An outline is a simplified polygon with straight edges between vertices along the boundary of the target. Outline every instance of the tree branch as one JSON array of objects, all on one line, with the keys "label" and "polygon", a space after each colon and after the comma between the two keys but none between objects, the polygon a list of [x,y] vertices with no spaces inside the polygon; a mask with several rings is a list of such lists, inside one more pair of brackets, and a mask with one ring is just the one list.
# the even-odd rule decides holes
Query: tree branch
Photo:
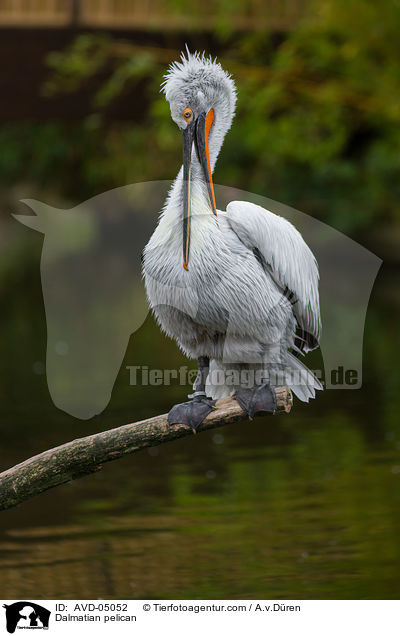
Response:
[{"label": "tree branch", "polygon": [[[167,415],[161,415],[149,419],[108,430],[72,441],[34,456],[0,474],[0,510],[11,508],[32,497],[51,488],[100,470],[103,463],[115,460],[125,455],[134,453],[144,448],[154,446],[192,434],[191,428],[183,424],[167,425]],[[225,398],[217,402],[215,410],[207,416],[198,432],[223,426],[244,420],[248,417],[233,398]],[[275,387],[277,406],[276,414],[291,412],[292,398],[290,389],[286,387]]]}]

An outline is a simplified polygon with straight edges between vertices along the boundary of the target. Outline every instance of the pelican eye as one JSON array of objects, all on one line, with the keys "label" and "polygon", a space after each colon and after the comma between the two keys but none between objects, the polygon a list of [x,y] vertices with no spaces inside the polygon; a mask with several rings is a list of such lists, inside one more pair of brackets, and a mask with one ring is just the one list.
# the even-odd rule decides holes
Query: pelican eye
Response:
[{"label": "pelican eye", "polygon": [[191,120],[193,114],[191,109],[190,108],[186,108],[183,112],[183,116],[186,121],[190,121],[190,118]]}]

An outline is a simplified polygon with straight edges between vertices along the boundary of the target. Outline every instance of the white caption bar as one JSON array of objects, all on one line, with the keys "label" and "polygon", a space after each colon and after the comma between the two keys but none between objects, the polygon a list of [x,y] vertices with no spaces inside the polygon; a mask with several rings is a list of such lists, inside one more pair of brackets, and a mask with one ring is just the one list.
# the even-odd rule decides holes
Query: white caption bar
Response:
[{"label": "white caption bar", "polygon": [[134,600],[8,600],[0,601],[0,633],[13,633],[28,636],[31,630],[35,630],[37,636],[41,633],[52,634],[136,634],[161,633],[165,636],[204,636],[205,630],[212,635],[226,629],[233,629],[238,633],[256,629],[255,633],[276,634],[280,636],[313,636],[361,633],[365,636],[383,633],[387,636],[398,633],[400,601],[324,601],[214,600]]}]

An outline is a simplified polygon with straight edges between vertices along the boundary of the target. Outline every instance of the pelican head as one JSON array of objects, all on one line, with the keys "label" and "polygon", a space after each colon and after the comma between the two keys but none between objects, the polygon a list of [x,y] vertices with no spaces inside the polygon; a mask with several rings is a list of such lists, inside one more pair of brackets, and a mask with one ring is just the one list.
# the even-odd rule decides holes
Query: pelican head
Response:
[{"label": "pelican head", "polygon": [[231,125],[234,115],[236,96],[235,84],[229,74],[224,71],[219,63],[198,53],[190,54],[187,49],[186,55],[182,54],[181,61],[172,64],[164,78],[162,89],[170,106],[172,118],[182,132],[183,144],[183,266],[187,271],[189,262],[191,206],[190,196],[192,153],[194,147],[204,180],[207,188],[211,213],[217,214],[212,176],[213,169],[224,138]]}]

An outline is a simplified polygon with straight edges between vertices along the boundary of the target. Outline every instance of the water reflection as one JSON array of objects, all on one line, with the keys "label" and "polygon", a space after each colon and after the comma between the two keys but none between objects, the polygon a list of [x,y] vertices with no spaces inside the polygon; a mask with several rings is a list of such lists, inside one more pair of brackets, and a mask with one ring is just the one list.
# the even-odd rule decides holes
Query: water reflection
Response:
[{"label": "water reflection", "polygon": [[[378,277],[367,319],[364,358],[364,387],[358,391],[325,391],[309,406],[297,402],[290,417],[263,418],[169,444],[106,465],[100,473],[52,490],[0,515],[0,595],[4,598],[271,598],[397,598],[400,567],[400,433],[397,353],[399,293],[390,271],[384,268]],[[84,424],[54,409],[40,367],[45,343],[37,273],[20,273],[19,290],[10,286],[2,320],[0,387],[2,426],[1,468],[6,468],[32,454],[72,438],[163,412],[184,395],[183,387],[130,387],[126,365],[150,364],[155,368],[186,364],[173,343],[165,340],[150,317],[132,338],[106,413]]]}]

